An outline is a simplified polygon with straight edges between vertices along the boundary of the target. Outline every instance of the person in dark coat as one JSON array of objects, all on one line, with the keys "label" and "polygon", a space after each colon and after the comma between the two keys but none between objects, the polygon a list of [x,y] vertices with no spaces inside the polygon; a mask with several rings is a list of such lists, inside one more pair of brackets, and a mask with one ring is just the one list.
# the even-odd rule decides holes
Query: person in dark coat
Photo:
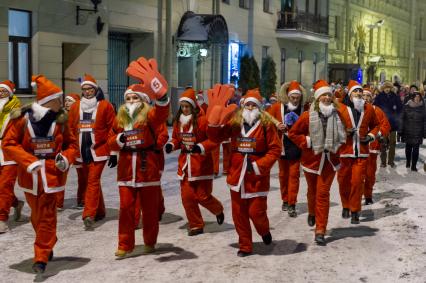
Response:
[{"label": "person in dark coat", "polygon": [[426,136],[426,112],[425,103],[421,96],[420,92],[415,92],[412,99],[409,100],[404,106],[401,119],[401,133],[403,141],[406,143],[405,151],[406,157],[406,167],[409,168],[411,167],[411,171],[417,171],[416,165],[419,157],[419,148],[423,141]]},{"label": "person in dark coat", "polygon": [[382,147],[380,156],[381,160],[381,167],[386,167],[387,164],[393,168],[397,167],[394,162],[395,152],[396,138],[396,134],[399,129],[399,121],[402,110],[402,103],[399,97],[393,92],[394,86],[390,81],[385,81],[382,87],[379,95],[377,95],[373,104],[377,106],[382,109],[391,125],[391,131],[389,137],[385,138],[384,144],[387,145]]}]

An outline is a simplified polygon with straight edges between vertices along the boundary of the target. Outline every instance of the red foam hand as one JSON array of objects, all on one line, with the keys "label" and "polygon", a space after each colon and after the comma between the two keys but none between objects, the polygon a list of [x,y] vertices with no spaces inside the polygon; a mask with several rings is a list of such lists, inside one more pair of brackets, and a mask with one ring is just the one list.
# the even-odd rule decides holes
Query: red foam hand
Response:
[{"label": "red foam hand", "polygon": [[163,76],[159,73],[156,60],[152,58],[148,60],[143,57],[141,57],[134,61],[131,62],[126,70],[127,75],[131,76],[131,77],[140,81],[144,91],[150,98],[154,100],[162,98],[167,93],[168,87],[167,81],[165,80]]},{"label": "red foam hand", "polygon": [[213,89],[208,89],[208,98],[209,106],[207,110],[207,119],[210,125],[222,125],[226,123],[232,116],[234,112],[237,107],[235,104],[227,105],[229,100],[234,96],[235,91],[234,87],[230,85],[226,85],[216,84]]}]

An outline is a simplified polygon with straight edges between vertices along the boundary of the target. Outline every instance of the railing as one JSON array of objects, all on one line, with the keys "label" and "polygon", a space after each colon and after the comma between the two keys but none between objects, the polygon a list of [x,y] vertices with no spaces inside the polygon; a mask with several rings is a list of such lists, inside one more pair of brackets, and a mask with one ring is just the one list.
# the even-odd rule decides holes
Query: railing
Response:
[{"label": "railing", "polygon": [[328,16],[324,17],[304,12],[296,12],[278,11],[278,16],[277,29],[291,29],[307,31],[322,34],[328,35]]}]

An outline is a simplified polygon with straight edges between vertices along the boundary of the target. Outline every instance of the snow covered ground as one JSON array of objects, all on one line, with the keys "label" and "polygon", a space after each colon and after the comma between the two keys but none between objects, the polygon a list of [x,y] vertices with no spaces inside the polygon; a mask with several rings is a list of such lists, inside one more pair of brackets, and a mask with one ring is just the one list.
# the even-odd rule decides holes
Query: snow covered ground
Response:
[{"label": "snow covered ground", "polygon": [[[326,247],[316,246],[313,241],[313,229],[307,225],[306,182],[302,176],[297,218],[289,218],[286,212],[282,212],[277,177],[277,166],[274,167],[271,182],[271,191],[268,198],[268,210],[274,242],[272,246],[265,246],[254,231],[254,255],[244,258],[237,257],[237,237],[231,217],[230,196],[223,177],[214,180],[214,195],[221,200],[225,208],[225,223],[221,227],[216,224],[215,217],[203,209],[206,225],[204,234],[189,238],[186,233],[186,220],[180,197],[179,183],[176,177],[177,154],[168,155],[163,184],[166,207],[166,213],[160,226],[158,250],[155,254],[143,255],[141,230],[137,231],[137,249],[134,257],[116,261],[114,254],[117,247],[118,215],[119,200],[115,179],[115,170],[107,168],[102,176],[103,190],[108,210],[106,219],[93,231],[84,231],[80,211],[71,209],[75,203],[76,187],[76,170],[71,170],[67,187],[65,206],[66,210],[58,214],[58,242],[55,248],[55,259],[49,263],[45,274],[36,276],[31,272],[34,234],[30,223],[11,223],[11,231],[0,236],[0,282],[158,282],[426,282],[426,175],[419,161],[419,173],[406,172],[403,150],[400,146],[397,150],[397,169],[379,169],[374,194],[375,204],[363,208],[360,225],[351,225],[349,219],[342,219],[340,201],[336,179],[331,190],[331,205]],[[426,158],[426,147],[421,148],[422,161]],[[24,215],[30,215],[27,204],[24,209]]]}]

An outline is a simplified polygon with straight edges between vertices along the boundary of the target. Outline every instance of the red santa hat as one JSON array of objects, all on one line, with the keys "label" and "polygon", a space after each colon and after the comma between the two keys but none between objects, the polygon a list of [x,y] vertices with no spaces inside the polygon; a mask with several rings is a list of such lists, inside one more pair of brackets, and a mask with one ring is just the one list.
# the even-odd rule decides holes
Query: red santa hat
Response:
[{"label": "red santa hat", "polygon": [[363,88],[363,94],[370,95],[372,95],[371,89],[369,88]]},{"label": "red santa hat", "polygon": [[291,81],[288,88],[287,93],[288,97],[289,96],[293,94],[297,94],[301,95],[302,94],[301,90],[300,85],[297,81]]},{"label": "red santa hat", "polygon": [[92,76],[89,74],[85,74],[83,79],[81,83],[81,87],[82,86],[87,84],[88,85],[94,86],[92,87],[98,88],[97,82],[96,81],[93,76]]},{"label": "red santa hat", "polygon": [[325,80],[318,80],[318,81],[314,83],[313,89],[314,95],[315,100],[316,100],[322,95],[327,93],[332,94],[332,89]]},{"label": "red santa hat", "polygon": [[252,102],[256,104],[259,108],[262,106],[262,98],[258,89],[256,88],[257,89],[252,89],[247,91],[245,96],[244,97],[244,104],[247,104],[248,102]]},{"label": "red santa hat", "polygon": [[352,91],[354,91],[356,89],[361,89],[362,91],[362,87],[357,81],[353,80],[350,80],[347,87],[348,91],[348,95],[350,95]]},{"label": "red santa hat", "polygon": [[8,91],[10,96],[12,96],[14,94],[15,90],[15,85],[12,81],[8,80],[6,80],[0,83],[0,88],[4,88]]},{"label": "red santa hat", "polygon": [[128,87],[124,94],[124,98],[129,94],[137,94],[140,98],[148,103],[151,103],[151,99],[150,98],[147,94],[143,92],[143,87],[139,84],[133,84]]},{"label": "red santa hat", "polygon": [[80,96],[78,94],[74,93],[71,93],[66,95],[66,99],[68,99],[74,102],[78,101],[80,100]]},{"label": "red santa hat", "polygon": [[36,86],[36,99],[38,103],[38,104],[42,105],[54,99],[61,97],[63,94],[62,90],[56,85],[51,81],[47,79],[44,75],[39,75],[35,76],[32,76],[32,82],[31,84],[33,87]]},{"label": "red santa hat", "polygon": [[273,101],[277,102],[278,101],[277,94],[275,93],[271,95],[269,99],[269,101]]},{"label": "red santa hat", "polygon": [[179,101],[180,102],[184,101],[190,103],[194,109],[195,108],[197,107],[195,92],[194,89],[190,88],[187,88],[181,95]]}]

